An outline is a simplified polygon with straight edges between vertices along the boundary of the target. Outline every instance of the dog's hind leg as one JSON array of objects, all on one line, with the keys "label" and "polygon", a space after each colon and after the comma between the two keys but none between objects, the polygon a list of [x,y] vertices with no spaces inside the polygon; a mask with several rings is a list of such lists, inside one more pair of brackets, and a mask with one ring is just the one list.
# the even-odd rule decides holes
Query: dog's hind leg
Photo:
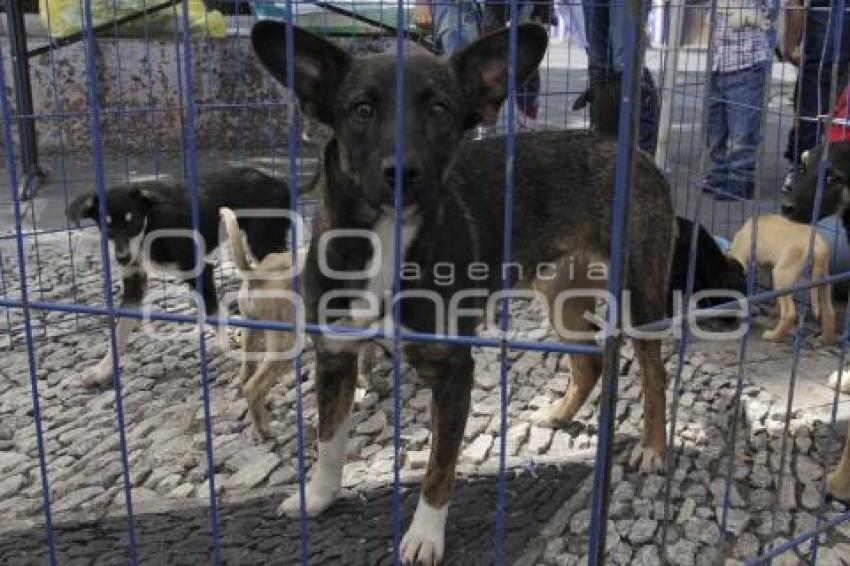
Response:
[{"label": "dog's hind leg", "polygon": [[294,341],[291,334],[283,332],[268,331],[263,333],[264,337],[262,345],[256,345],[256,349],[251,351],[265,356],[259,364],[255,363],[254,370],[243,383],[242,387],[248,406],[250,415],[256,435],[263,440],[272,437],[276,432],[270,428],[268,411],[265,406],[268,393],[275,383],[285,375],[291,364],[288,355],[292,349]]},{"label": "dog's hind leg", "polygon": [[274,433],[270,428],[268,411],[265,404],[268,393],[275,383],[286,372],[286,363],[280,360],[266,358],[258,365],[256,370],[244,384],[242,388],[248,405],[249,413],[256,435],[262,440],[272,437]]},{"label": "dog's hind leg", "polygon": [[[316,350],[316,387],[319,421],[319,435],[318,459],[313,466],[311,477],[306,489],[305,511],[308,516],[315,516],[329,507],[338,496],[341,486],[343,465],[350,424],[350,412],[354,396],[357,367],[357,353],[346,351],[330,354],[317,339]],[[291,517],[298,517],[300,513],[300,497],[298,491],[282,503],[278,509],[278,514],[285,514]]]},{"label": "dog's hind leg", "polygon": [[[546,407],[541,408],[532,415],[532,420],[540,426],[559,427],[569,424],[588,397],[600,377],[603,367],[602,357],[579,354],[570,354],[571,377],[568,388],[563,398]],[[565,288],[556,282],[537,282],[536,289],[545,296],[549,313],[550,325],[561,340],[588,344],[595,342],[588,336],[596,330],[591,321],[587,320],[586,315],[592,315],[595,310],[595,298],[586,296],[574,297],[564,300],[562,309],[556,310],[558,293]],[[573,333],[580,333],[585,336],[577,336]]]},{"label": "dog's hind leg", "polygon": [[[120,305],[121,309],[133,309],[141,306],[147,287],[147,275],[139,266],[132,266],[132,268],[124,270],[122,281],[122,296]],[[111,380],[113,372],[111,349],[108,349],[101,361],[87,371],[83,379],[84,385],[102,385]],[[125,352],[131,332],[141,324],[141,319],[134,318],[118,317],[116,324],[116,349],[119,356]]]},{"label": "dog's hind leg", "polygon": [[432,384],[431,424],[432,442],[429,460],[421,488],[420,498],[410,526],[402,539],[401,552],[403,564],[440,564],[444,553],[444,534],[449,502],[454,488],[456,464],[462,441],[470,405],[474,366],[470,350],[466,348],[448,349],[442,346],[420,347],[411,348],[411,360],[422,378]]},{"label": "dog's hind leg", "polygon": [[[799,277],[801,271],[803,259],[800,254],[788,252],[779,259],[773,269],[773,285],[775,290],[782,290],[791,287]],[[779,308],[779,320],[774,328],[763,333],[764,340],[772,341],[782,341],[792,329],[796,318],[796,310],[793,296],[787,294],[779,297],[777,301]]]},{"label": "dog's hind leg", "polygon": [[[813,305],[818,305],[822,332],[822,340],[824,344],[830,345],[835,344],[836,340],[835,319],[835,313],[832,301],[832,290],[830,285],[823,285],[813,288],[814,297],[813,298]],[[816,256],[813,271],[813,280],[822,280],[828,276],[828,249],[824,253],[820,253]]]},{"label": "dog's hind leg", "polygon": [[546,407],[539,409],[532,415],[532,419],[537,426],[552,427],[562,427],[568,425],[582,406],[593,389],[602,373],[603,361],[599,356],[576,354],[570,354],[570,360],[571,376],[569,385],[564,397]]},{"label": "dog's hind leg", "polygon": [[643,400],[644,398],[643,425],[641,443],[635,448],[630,460],[630,464],[644,473],[657,473],[663,470],[666,447],[666,404],[665,400],[666,372],[662,362],[660,340],[651,340],[633,339],[633,344],[641,373]]},{"label": "dog's hind leg", "polygon": [[827,485],[827,489],[831,495],[843,501],[850,502],[850,425],[848,425],[848,434],[845,442],[841,459],[836,469],[828,476]]},{"label": "dog's hind leg", "polygon": [[643,264],[647,271],[642,273],[631,262],[629,275],[635,283],[625,296],[629,298],[628,305],[623,306],[623,313],[631,313],[633,320],[624,321],[627,335],[631,338],[640,372],[643,401],[643,417],[641,441],[635,448],[630,459],[630,465],[643,473],[659,473],[665,468],[666,440],[666,392],[667,374],[661,356],[661,340],[668,332],[664,330],[651,333],[642,326],[665,318],[666,294],[666,285],[658,285],[656,281],[665,279],[661,276],[654,278],[650,275],[663,273],[661,260],[663,256],[645,254],[646,259]]},{"label": "dog's hind leg", "polygon": [[242,358],[240,374],[240,382],[244,385],[257,372],[258,361],[265,350],[265,342],[264,335],[266,331],[244,327],[241,329],[242,339]]}]

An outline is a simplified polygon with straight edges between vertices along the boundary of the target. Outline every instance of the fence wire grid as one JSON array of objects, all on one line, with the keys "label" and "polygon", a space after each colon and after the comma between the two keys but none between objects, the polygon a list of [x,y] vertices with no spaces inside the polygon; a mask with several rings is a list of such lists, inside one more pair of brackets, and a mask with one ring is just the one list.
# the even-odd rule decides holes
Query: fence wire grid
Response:
[{"label": "fence wire grid", "polygon": [[[848,126],[850,27],[845,0],[439,1],[44,0],[38,3],[6,3],[0,62],[3,161],[0,233],[0,564],[403,563],[412,557],[454,564],[768,564],[850,564],[850,378],[844,377],[850,256],[845,210],[850,170]],[[479,241],[466,231],[456,245],[498,247],[502,268],[488,300],[493,315],[471,333],[406,328],[403,295],[410,223],[405,207],[413,179],[409,148],[411,69],[427,56],[451,56],[498,32],[507,34],[500,54],[506,79],[494,123],[466,125],[459,148],[499,144],[501,158],[490,163],[453,162],[445,167],[499,170],[501,203],[477,203],[463,214],[470,226],[500,224],[497,241]],[[392,292],[383,327],[368,334],[351,319],[326,324],[306,317],[317,258],[333,206],[325,150],[335,142],[332,121],[286,88],[337,63],[297,59],[304,42],[286,33],[276,80],[251,45],[251,27],[266,19],[297,26],[357,57],[393,54],[391,154],[384,156],[384,223],[356,237],[390,246],[391,252],[364,266]],[[538,294],[515,286],[520,278],[547,282],[544,272],[519,277],[517,234],[528,228],[524,159],[549,169],[537,176],[562,192],[564,209],[585,207],[568,165],[583,156],[523,153],[527,139],[589,139],[612,168],[599,184],[612,198],[586,218],[610,244],[596,296],[592,338],[563,342]],[[642,209],[639,183],[650,167],[666,180],[677,227],[670,259],[673,267],[666,314],[628,330],[660,333],[666,432],[657,470],[633,465],[631,454],[645,439],[646,351],[608,330],[626,330],[619,302],[643,267],[629,264]],[[286,286],[266,297],[252,281],[204,191],[242,166],[287,183],[278,200],[262,194],[289,234],[264,235],[289,245],[268,273]],[[182,215],[197,269],[180,275],[164,259],[143,277],[119,257],[125,253],[158,253],[142,236],[125,251],[100,233],[117,234],[115,187],[152,187]],[[332,437],[316,429],[330,399],[315,380],[336,363],[353,367],[350,355],[327,347],[333,341],[361,339],[350,416]],[[424,372],[444,352],[469,351],[475,367],[468,402],[430,389]],[[573,388],[584,363],[602,372],[597,384],[567,422],[543,422]],[[455,403],[457,451],[457,466],[434,457],[439,403]],[[549,42],[540,64],[521,82],[524,24],[543,26]],[[419,487],[437,472],[451,476],[439,505]],[[240,178],[223,198],[245,203],[253,192]],[[222,245],[196,245],[211,229]],[[253,226],[250,212],[234,210],[242,227]],[[436,282],[456,275],[433,267]],[[266,381],[249,382],[259,366]],[[244,355],[260,342],[259,359]],[[567,239],[576,226],[558,226]]]}]

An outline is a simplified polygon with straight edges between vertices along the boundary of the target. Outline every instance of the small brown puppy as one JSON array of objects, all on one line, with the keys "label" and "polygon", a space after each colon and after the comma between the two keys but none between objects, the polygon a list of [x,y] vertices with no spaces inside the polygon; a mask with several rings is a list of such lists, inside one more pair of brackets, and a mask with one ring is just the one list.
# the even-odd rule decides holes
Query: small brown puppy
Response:
[{"label": "small brown puppy", "polygon": [[[221,208],[219,212],[227,234],[233,260],[243,281],[238,300],[241,315],[247,319],[292,323],[295,319],[294,304],[295,295],[292,290],[292,257],[290,252],[270,253],[257,265],[252,267],[235,214],[229,208]],[[241,379],[242,389],[248,403],[249,413],[257,436],[263,440],[273,435],[269,422],[269,416],[265,404],[267,395],[275,382],[288,372],[297,346],[295,332],[246,328],[241,331],[242,354]],[[299,264],[303,265],[306,249],[298,253]]]},{"label": "small brown puppy", "polygon": [[[773,286],[777,290],[789,288],[800,279],[806,266],[807,254],[813,231],[810,226],[793,222],[779,215],[770,214],[758,216],[755,264],[762,266],[772,267]],[[834,344],[836,339],[835,330],[835,314],[831,297],[831,289],[829,284],[811,288],[812,311],[815,317],[820,319],[822,330],[822,339],[825,344]],[[774,329],[765,331],[763,336],[766,340],[775,341],[784,340],[793,327],[796,317],[794,298],[789,294],[778,298],[780,319]],[[748,269],[750,258],[754,217],[749,219],[736,234],[731,245],[730,255]],[[828,277],[830,248],[821,236],[815,232],[813,249],[812,280],[816,281]]]}]

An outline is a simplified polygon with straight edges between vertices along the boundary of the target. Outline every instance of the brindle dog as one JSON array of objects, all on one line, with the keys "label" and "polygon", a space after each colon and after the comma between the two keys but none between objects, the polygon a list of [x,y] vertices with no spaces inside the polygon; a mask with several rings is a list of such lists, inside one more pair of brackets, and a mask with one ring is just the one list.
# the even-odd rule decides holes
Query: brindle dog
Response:
[{"label": "brindle dog", "polygon": [[[502,266],[505,202],[506,141],[498,138],[464,142],[464,133],[481,123],[494,123],[509,89],[508,30],[486,36],[445,60],[422,52],[409,53],[404,61],[403,107],[400,116],[396,88],[397,61],[393,53],[354,59],[329,41],[279,22],[263,21],[252,29],[252,44],[263,65],[282,83],[287,84],[286,33],[294,34],[294,90],[305,112],[333,129],[333,136],[324,149],[318,187],[323,192],[304,274],[307,321],[375,327],[391,317],[393,300],[399,300],[403,328],[424,333],[474,335],[483,309],[502,288],[502,271],[509,268],[513,281],[535,285],[562,337],[594,345],[597,329],[586,315],[595,311],[596,298],[585,290],[605,289],[610,248],[616,143],[585,131],[528,134],[516,137],[513,250],[511,266]],[[441,340],[404,344],[403,353],[433,390],[431,411],[432,445],[419,503],[401,549],[404,562],[432,564],[443,559],[445,521],[470,402],[474,367],[470,346]],[[631,195],[627,271],[631,321],[637,325],[664,318],[675,224],[668,183],[646,155],[635,156],[635,185]],[[312,516],[331,505],[339,491],[357,369],[357,343],[324,334],[316,337],[319,455],[306,491],[306,512]],[[660,472],[665,456],[665,375],[658,339],[635,341],[644,392],[644,430],[631,461],[645,472]],[[540,422],[551,425],[568,424],[592,390],[603,368],[601,355],[572,355],[572,379],[565,397],[536,416]],[[520,25],[517,30],[515,81],[519,85],[536,69],[547,48],[547,33],[538,25]],[[393,281],[395,221],[400,221],[401,293],[387,300]],[[396,219],[394,190],[398,174],[403,185],[402,217]],[[297,493],[281,505],[281,512],[297,517],[300,503]],[[396,169],[396,144],[404,144],[400,171]],[[403,140],[395,135],[398,118],[403,119]],[[378,307],[363,296],[364,290],[377,298]],[[339,273],[355,273],[355,279],[340,280]],[[359,238],[337,230],[362,230]],[[568,331],[584,332],[579,340]]]}]

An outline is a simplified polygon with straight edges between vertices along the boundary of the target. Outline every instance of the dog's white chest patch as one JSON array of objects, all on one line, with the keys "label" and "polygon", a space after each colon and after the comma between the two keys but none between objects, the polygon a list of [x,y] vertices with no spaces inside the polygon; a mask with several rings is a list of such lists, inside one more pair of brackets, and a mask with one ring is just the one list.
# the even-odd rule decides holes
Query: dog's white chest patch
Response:
[{"label": "dog's white chest patch", "polygon": [[[373,274],[368,281],[364,290],[368,299],[357,299],[352,303],[353,313],[352,318],[356,324],[368,324],[381,317],[382,305],[389,299],[387,306],[391,305],[395,255],[395,231],[396,217],[393,210],[385,212],[378,220],[373,229],[379,247],[373,253],[366,271]],[[417,235],[421,220],[413,208],[404,210],[401,221],[401,249],[400,258],[403,263],[407,251]],[[369,302],[378,306],[378,313],[369,307]]]}]

